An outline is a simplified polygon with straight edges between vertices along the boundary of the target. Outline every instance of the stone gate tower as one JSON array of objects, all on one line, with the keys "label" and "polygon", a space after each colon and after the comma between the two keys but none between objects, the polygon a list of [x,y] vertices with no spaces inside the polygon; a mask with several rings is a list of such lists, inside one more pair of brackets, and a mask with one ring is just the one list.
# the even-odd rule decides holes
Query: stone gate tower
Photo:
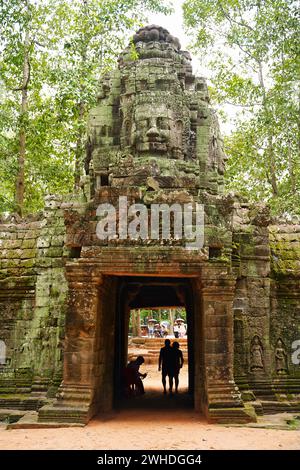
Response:
[{"label": "stone gate tower", "polygon": [[105,77],[102,83],[97,106],[91,113],[89,131],[89,149],[86,167],[95,183],[97,189],[108,184],[112,187],[121,188],[133,186],[158,191],[163,189],[166,193],[179,189],[197,195],[200,190],[207,190],[212,193],[216,194],[222,191],[225,158],[216,115],[209,105],[209,97],[206,83],[203,78],[195,78],[192,72],[190,53],[181,50],[178,40],[161,27],[154,27],[142,28],[133,38],[137,58],[133,58],[132,48],[128,48],[120,57],[118,70]]},{"label": "stone gate tower", "polygon": [[[132,44],[120,55],[118,68],[102,78],[97,106],[90,112],[83,197],[61,198],[49,195],[43,217],[22,221],[7,220],[1,225],[2,263],[0,286],[0,341],[7,358],[0,363],[0,406],[8,408],[33,408],[38,410],[37,422],[86,423],[93,415],[113,408],[121,367],[126,361],[126,340],[130,305],[142,298],[145,287],[149,290],[158,285],[176,305],[185,305],[189,313],[192,338],[189,346],[191,390],[195,408],[210,420],[224,423],[253,421],[262,412],[299,409],[300,377],[299,366],[293,358],[293,344],[299,339],[300,285],[299,247],[300,243],[300,225],[298,219],[291,222],[271,220],[268,210],[264,205],[252,205],[232,194],[224,194],[224,170],[226,158],[215,112],[211,107],[205,79],[193,76],[190,53],[181,50],[179,42],[163,28],[153,25],[141,29],[134,35]],[[145,207],[151,221],[151,204],[204,206],[204,244],[196,249],[186,250],[186,239],[173,236],[171,230],[169,239],[145,237],[134,239],[119,234],[102,239],[97,236],[100,204],[111,204],[119,217],[119,197],[127,198],[128,203]]]}]

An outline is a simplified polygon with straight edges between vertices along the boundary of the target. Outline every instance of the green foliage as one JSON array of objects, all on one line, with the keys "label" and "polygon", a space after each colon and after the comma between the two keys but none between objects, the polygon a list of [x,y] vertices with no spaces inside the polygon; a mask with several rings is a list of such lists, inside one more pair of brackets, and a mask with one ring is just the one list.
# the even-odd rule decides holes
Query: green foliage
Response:
[{"label": "green foliage", "polygon": [[[7,0],[2,0],[0,7],[0,211],[15,211],[14,198],[16,176],[18,171],[19,137],[20,126],[25,127],[26,139],[25,180],[25,212],[36,211],[43,207],[43,198],[46,193],[67,193],[73,191],[75,164],[76,159],[80,165],[84,157],[87,113],[91,106],[95,103],[100,76],[113,66],[118,55],[130,39],[135,29],[141,25],[149,11],[166,13],[170,11],[168,3],[155,0]],[[24,57],[26,50],[26,34],[29,35],[29,45],[30,79],[28,83],[28,112],[20,114],[21,91]]]},{"label": "green foliage", "polygon": [[230,104],[239,110],[235,124],[235,129],[226,140],[226,149],[229,157],[226,174],[227,182],[227,189],[236,190],[251,199],[268,201],[275,213],[285,212],[300,213],[300,182],[299,178],[300,154],[300,128],[299,115],[300,105],[299,76],[300,71],[299,50],[299,40],[300,26],[298,15],[298,6],[296,0],[216,0],[187,0],[183,6],[186,26],[194,38],[194,49],[204,57],[209,52],[209,60],[205,63],[212,71],[213,98],[221,104]]},{"label": "green foliage", "polygon": [[[163,309],[165,308],[157,309],[147,309],[141,308],[143,309],[139,309],[140,313],[140,325],[147,325],[147,321],[151,318],[156,320],[159,324],[160,321],[166,320],[170,321],[170,309]],[[173,313],[174,319],[181,318],[187,321],[186,309],[181,307],[177,307],[173,309]],[[131,331],[132,325],[132,315],[130,315],[129,322],[129,327]]]}]

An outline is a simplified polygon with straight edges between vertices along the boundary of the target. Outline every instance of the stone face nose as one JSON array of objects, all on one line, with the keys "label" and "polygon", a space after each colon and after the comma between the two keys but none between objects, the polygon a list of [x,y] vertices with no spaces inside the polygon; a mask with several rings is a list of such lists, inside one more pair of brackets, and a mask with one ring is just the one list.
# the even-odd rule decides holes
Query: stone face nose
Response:
[{"label": "stone face nose", "polygon": [[159,136],[159,132],[156,126],[152,126],[147,132],[146,135],[149,137],[157,137]]}]

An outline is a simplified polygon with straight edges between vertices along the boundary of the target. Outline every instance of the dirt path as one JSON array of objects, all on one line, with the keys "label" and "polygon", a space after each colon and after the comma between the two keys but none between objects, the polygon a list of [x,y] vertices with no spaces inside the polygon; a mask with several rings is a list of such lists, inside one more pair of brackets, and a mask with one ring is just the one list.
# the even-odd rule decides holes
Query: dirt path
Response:
[{"label": "dirt path", "polygon": [[29,430],[10,430],[0,429],[0,449],[95,449],[116,450],[135,449],[160,450],[189,449],[193,450],[214,449],[300,449],[300,431],[267,430],[263,429],[223,427],[215,425],[209,425],[192,411],[183,410],[172,412],[132,410],[125,410],[103,420],[95,419],[84,428],[37,429]]},{"label": "dirt path", "polygon": [[180,392],[178,396],[163,396],[162,392],[160,375],[154,366],[145,366],[144,371],[148,372],[148,377],[144,380],[146,395],[140,399],[134,398],[127,404],[127,408],[104,418],[97,418],[93,420],[84,428],[34,429],[25,429],[7,430],[0,426],[0,449],[76,449],[123,450],[127,449],[164,450],[186,449],[191,450],[218,449],[300,449],[300,430],[284,430],[238,427],[226,427],[209,424],[191,408],[186,392],[187,388],[187,376],[186,371],[182,371]]}]

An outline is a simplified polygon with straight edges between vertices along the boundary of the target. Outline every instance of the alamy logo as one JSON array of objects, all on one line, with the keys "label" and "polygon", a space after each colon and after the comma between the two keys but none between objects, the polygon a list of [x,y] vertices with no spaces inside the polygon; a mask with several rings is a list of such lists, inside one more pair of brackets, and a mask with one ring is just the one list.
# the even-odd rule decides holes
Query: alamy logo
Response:
[{"label": "alamy logo", "polygon": [[292,349],[294,350],[291,357],[292,363],[295,365],[299,365],[300,363],[300,339],[298,340],[293,341],[292,345]]},{"label": "alamy logo", "polygon": [[128,239],[133,240],[177,240],[184,240],[185,248],[191,250],[201,249],[204,244],[204,205],[196,203],[175,204],[151,204],[149,207],[143,204],[128,204],[127,196],[120,196],[117,207],[109,203],[99,204],[96,214],[100,219],[97,224],[96,231],[97,237],[101,240],[110,240],[117,239],[124,240]]}]

